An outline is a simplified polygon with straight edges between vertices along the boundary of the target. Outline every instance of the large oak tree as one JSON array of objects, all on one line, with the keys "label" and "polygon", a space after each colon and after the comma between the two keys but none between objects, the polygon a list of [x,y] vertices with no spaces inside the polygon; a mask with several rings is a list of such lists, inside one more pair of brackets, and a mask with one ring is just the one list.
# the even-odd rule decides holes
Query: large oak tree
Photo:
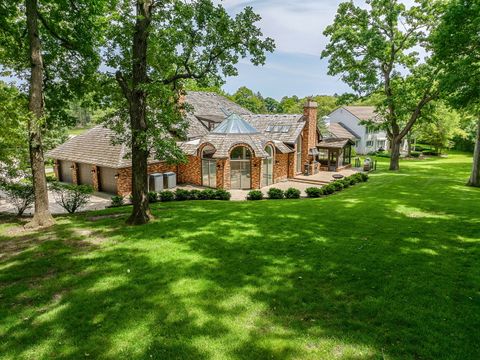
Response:
[{"label": "large oak tree", "polygon": [[201,85],[220,83],[223,76],[233,76],[237,74],[236,64],[240,59],[248,56],[254,65],[265,63],[265,51],[272,51],[274,47],[272,39],[263,39],[261,31],[255,24],[260,18],[249,7],[232,18],[221,5],[215,5],[209,0],[182,1],[178,0],[121,0],[110,18],[109,45],[106,54],[106,64],[113,69],[118,88],[108,95],[119,111],[108,121],[118,134],[117,141],[124,141],[131,145],[132,173],[132,191],[133,209],[128,224],[145,224],[152,218],[147,197],[148,169],[148,159],[152,157],[163,160],[176,161],[182,159],[182,154],[175,142],[183,136],[185,125],[182,114],[189,110],[181,101],[183,80],[193,79]]},{"label": "large oak tree", "polygon": [[452,105],[475,114],[477,118],[477,130],[472,171],[468,185],[480,187],[480,0],[454,0],[449,3],[440,24],[434,33],[433,40],[435,59],[440,65],[442,69],[440,80],[441,89],[446,95]]},{"label": "large oak tree", "polygon": [[427,59],[421,59],[417,51],[420,47],[426,51],[428,47],[428,35],[436,20],[434,2],[418,1],[416,5],[408,8],[398,0],[366,0],[367,8],[356,6],[351,0],[340,4],[333,24],[327,27],[324,33],[330,40],[321,56],[329,59],[329,75],[341,75],[343,81],[349,85],[359,96],[366,96],[381,91],[384,100],[378,106],[378,112],[382,115],[383,121],[381,125],[387,132],[391,145],[391,155],[390,170],[398,170],[401,145],[403,140],[420,117],[422,112],[429,102],[436,98],[438,94],[436,78],[436,70]]},{"label": "large oak tree", "polygon": [[0,66],[21,82],[26,82],[28,90],[28,137],[31,169],[35,195],[35,210],[33,220],[29,225],[33,227],[50,225],[54,223],[48,207],[48,192],[45,171],[42,138],[49,122],[64,121],[68,116],[66,112],[68,101],[85,89],[88,77],[95,71],[99,64],[98,48],[100,36],[99,26],[107,1],[77,2],[62,0],[0,0]]}]

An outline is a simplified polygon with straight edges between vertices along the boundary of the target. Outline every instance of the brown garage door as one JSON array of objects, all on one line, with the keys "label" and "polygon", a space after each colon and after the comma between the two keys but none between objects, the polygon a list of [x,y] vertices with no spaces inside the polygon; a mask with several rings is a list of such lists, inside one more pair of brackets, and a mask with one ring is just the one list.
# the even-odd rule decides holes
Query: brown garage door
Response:
[{"label": "brown garage door", "polygon": [[69,161],[59,161],[59,174],[60,178],[59,180],[63,182],[70,183],[72,182],[72,171],[71,167],[73,163]]},{"label": "brown garage door", "polygon": [[117,181],[115,178],[117,171],[116,169],[104,167],[100,167],[99,170],[99,183],[100,191],[109,193],[113,194],[117,194]]},{"label": "brown garage door", "polygon": [[78,164],[78,183],[81,185],[88,185],[92,186],[93,184],[91,169],[92,171],[92,165],[79,163],[81,164]]}]

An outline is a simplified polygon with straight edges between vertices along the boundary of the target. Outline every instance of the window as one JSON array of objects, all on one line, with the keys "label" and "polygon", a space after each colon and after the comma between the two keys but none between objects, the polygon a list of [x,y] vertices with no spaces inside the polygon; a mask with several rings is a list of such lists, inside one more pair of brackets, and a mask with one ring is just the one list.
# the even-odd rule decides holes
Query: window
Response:
[{"label": "window", "polygon": [[360,145],[361,141],[359,140],[355,140],[355,146],[357,149]]},{"label": "window", "polygon": [[369,134],[375,134],[379,132],[375,129],[369,126],[367,126],[366,129],[366,133]]},{"label": "window", "polygon": [[208,145],[202,150],[202,186],[214,188],[216,187],[216,160],[212,159],[213,154],[215,153],[215,147]]},{"label": "window", "polygon": [[366,146],[369,147],[373,147],[374,143],[373,140],[369,140],[366,142]]},{"label": "window", "polygon": [[297,141],[297,152],[296,156],[297,160],[296,169],[297,173],[301,173],[302,171],[302,138],[300,135]]},{"label": "window", "polygon": [[263,159],[262,166],[263,167],[262,172],[262,187],[264,187],[273,184],[273,167],[274,155],[274,151],[272,146],[268,145],[265,149],[269,156],[267,158]]},{"label": "window", "polygon": [[231,189],[251,189],[251,165],[250,161],[251,157],[251,151],[247,148],[243,146],[239,146],[234,148],[231,152],[230,159],[230,167]]},{"label": "window", "polygon": [[384,140],[377,140],[377,148],[382,149],[386,150],[385,149],[386,145],[386,141]]},{"label": "window", "polygon": [[235,147],[231,152],[231,160],[248,160],[251,158],[251,154],[250,150],[246,147],[242,146],[237,146],[239,147]]}]

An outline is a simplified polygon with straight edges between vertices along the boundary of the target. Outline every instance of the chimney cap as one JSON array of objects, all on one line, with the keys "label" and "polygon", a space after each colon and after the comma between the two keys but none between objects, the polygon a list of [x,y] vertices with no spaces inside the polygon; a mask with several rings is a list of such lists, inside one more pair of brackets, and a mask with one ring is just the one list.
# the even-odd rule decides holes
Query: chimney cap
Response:
[{"label": "chimney cap", "polygon": [[318,106],[318,105],[315,101],[310,98],[308,99],[307,99],[305,104],[304,107],[307,108],[317,108]]}]

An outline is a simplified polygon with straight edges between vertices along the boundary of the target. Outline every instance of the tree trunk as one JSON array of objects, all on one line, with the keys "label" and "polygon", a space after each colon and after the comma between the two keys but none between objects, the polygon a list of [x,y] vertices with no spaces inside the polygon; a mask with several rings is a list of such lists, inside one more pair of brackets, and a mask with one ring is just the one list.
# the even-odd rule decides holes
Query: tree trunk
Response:
[{"label": "tree trunk", "polygon": [[479,117],[477,124],[477,133],[474,153],[472,171],[468,184],[470,186],[480,187],[480,119]]},{"label": "tree trunk", "polygon": [[44,109],[43,92],[43,62],[41,50],[41,44],[38,31],[37,0],[25,0],[26,11],[31,67],[31,73],[29,95],[29,111],[31,112],[28,123],[29,139],[29,148],[35,198],[34,217],[27,227],[46,227],[54,224],[54,220],[49,210],[48,192],[45,169],[40,122],[43,116]]},{"label": "tree trunk", "polygon": [[147,190],[148,184],[148,176],[147,169],[148,165],[147,122],[146,123],[147,94],[143,87],[147,82],[147,52],[149,29],[151,22],[152,0],[137,0],[136,8],[137,14],[133,38],[132,61],[132,88],[130,98],[130,121],[132,136],[132,185],[133,207],[132,214],[126,222],[133,225],[139,225],[147,223],[152,217],[149,206]]},{"label": "tree trunk", "polygon": [[401,144],[402,140],[397,137],[393,137],[392,141],[391,142],[391,154],[390,165],[389,170],[399,170],[399,164],[400,154]]}]

